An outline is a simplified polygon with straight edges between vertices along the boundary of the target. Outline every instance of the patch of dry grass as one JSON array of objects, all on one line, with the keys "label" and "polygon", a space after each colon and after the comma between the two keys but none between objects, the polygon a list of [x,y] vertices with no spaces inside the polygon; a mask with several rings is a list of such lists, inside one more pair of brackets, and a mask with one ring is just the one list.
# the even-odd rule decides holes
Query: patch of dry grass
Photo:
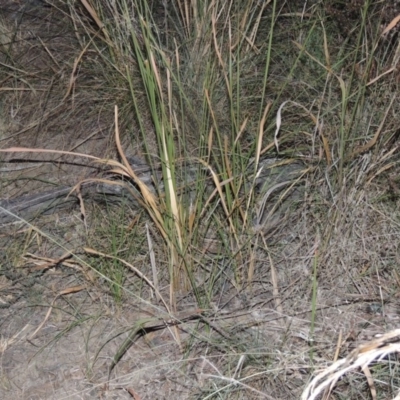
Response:
[{"label": "patch of dry grass", "polygon": [[[36,16],[50,27],[44,36],[30,18],[15,28],[11,12],[3,21],[1,70],[3,114],[1,147],[33,147],[83,153],[104,158],[111,154],[112,180],[122,176],[135,192],[136,202],[120,212],[113,205],[86,208],[86,230],[77,217],[84,243],[70,242],[53,227],[48,233],[35,223],[32,228],[39,238],[72,253],[81,266],[100,274],[90,282],[100,292],[110,290],[119,304],[140,304],[149,314],[145,324],[131,323],[136,340],[167,327],[173,340],[175,367],[165,372],[168,379],[186,378],[186,398],[299,398],[309,380],[322,368],[334,368],[363,341],[397,326],[398,310],[399,159],[398,154],[398,47],[391,37],[396,25],[389,8],[366,1],[346,15],[335,1],[313,3],[306,9],[302,1],[281,5],[278,1],[164,2],[95,0],[76,3],[48,0],[50,7],[38,9]],[[2,176],[3,197],[38,189],[32,178],[73,185],[92,176],[81,160],[36,156],[35,170],[19,172],[11,169],[33,160],[25,154],[6,153],[4,166],[11,170]],[[354,398],[375,388],[377,400],[398,393],[399,383],[392,377],[398,361],[390,359],[389,367],[374,365],[366,380],[348,378],[331,387],[331,398]],[[131,152],[141,157],[152,169],[153,183],[144,182],[124,157]],[[127,352],[127,337],[118,347],[115,363]],[[181,318],[183,310],[191,310],[196,319]],[[38,242],[37,251],[47,250]],[[37,33],[31,37],[26,27]],[[82,257],[82,248],[90,250]]]}]

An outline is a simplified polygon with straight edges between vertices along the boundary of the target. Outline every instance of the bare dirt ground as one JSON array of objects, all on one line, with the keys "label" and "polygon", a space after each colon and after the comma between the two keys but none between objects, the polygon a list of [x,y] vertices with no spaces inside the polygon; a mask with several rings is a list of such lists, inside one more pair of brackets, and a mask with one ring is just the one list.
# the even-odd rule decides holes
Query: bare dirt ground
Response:
[{"label": "bare dirt ground", "polygon": [[[0,399],[11,399],[202,399],[225,389],[225,398],[248,398],[286,399],[299,398],[315,367],[321,368],[333,360],[337,349],[342,358],[359,344],[377,334],[397,327],[400,319],[399,278],[399,198],[396,177],[390,172],[366,188],[355,187],[344,194],[345,208],[332,210],[322,200],[315,206],[313,196],[318,186],[318,199],[328,197],[329,188],[316,181],[309,187],[299,213],[289,218],[270,240],[271,258],[263,253],[256,261],[256,281],[251,290],[239,292],[228,283],[221,286],[219,297],[211,300],[214,309],[199,310],[192,296],[182,294],[177,300],[179,324],[170,323],[153,293],[138,281],[136,273],[126,272],[122,302],[117,301],[104,276],[93,275],[79,259],[85,260],[84,246],[101,249],[101,238],[92,238],[93,229],[107,223],[104,206],[88,204],[86,228],[78,205],[41,217],[28,226],[14,222],[0,228]],[[0,77],[4,89],[1,93],[0,138],[1,149],[13,146],[48,148],[85,153],[104,157],[115,156],[113,141],[113,105],[122,94],[117,90],[111,101],[101,79],[88,66],[78,73],[83,84],[70,87],[71,69],[80,53],[76,35],[67,15],[67,9],[50,7],[40,1],[3,1],[1,42],[8,52],[2,53],[2,64],[12,65]],[[7,154],[0,155],[1,197],[6,198],[43,191],[56,185],[73,185],[92,171],[93,167],[80,159],[33,154]],[[319,283],[314,334],[310,339],[312,281],[315,262],[318,266]],[[123,342],[139,326],[143,326],[127,351],[109,374],[109,369]],[[138,251],[136,269],[149,271],[149,256]],[[280,291],[278,304],[270,275],[271,263],[276,268]],[[320,233],[332,222],[329,243],[320,259],[317,252],[329,240]],[[127,152],[140,153],[141,143],[125,139]],[[383,195],[393,196],[383,209],[376,199]],[[346,382],[335,394],[348,393],[353,384]],[[135,220],[139,210],[127,209],[127,220]],[[62,259],[66,249],[74,251],[78,258]],[[249,389],[233,381],[240,378],[242,383],[252,382]],[[400,387],[394,371],[393,387]],[[162,294],[168,299],[168,288],[163,288]],[[145,237],[144,230],[134,234]]]}]

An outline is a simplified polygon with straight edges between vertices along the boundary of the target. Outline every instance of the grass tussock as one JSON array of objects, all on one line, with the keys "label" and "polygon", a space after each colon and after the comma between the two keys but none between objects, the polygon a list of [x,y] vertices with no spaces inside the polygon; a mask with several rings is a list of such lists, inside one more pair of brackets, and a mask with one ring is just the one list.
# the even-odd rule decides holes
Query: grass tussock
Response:
[{"label": "grass tussock", "polygon": [[[45,2],[63,18],[58,23],[70,30],[56,53],[49,42],[41,41],[41,50],[50,56],[51,66],[15,57],[29,48],[20,31],[13,32],[8,22],[1,25],[2,83],[9,85],[2,102],[11,110],[17,103],[22,120],[29,121],[25,130],[3,115],[1,124],[12,128],[12,136],[1,132],[3,161],[14,162],[13,156],[31,162],[30,153],[42,158],[51,152],[63,170],[71,162],[67,178],[75,177],[75,191],[87,181],[123,186],[128,194],[124,206],[109,204],[85,208],[81,198],[80,214],[84,216],[85,242],[78,249],[32,223],[31,228],[78,259],[80,264],[97,273],[94,285],[105,286],[120,306],[132,300],[144,304],[152,315],[134,328],[135,339],[162,328],[157,318],[161,318],[190,365],[184,372],[193,398],[299,398],[307,382],[321,366],[353,354],[353,343],[394,327],[398,281],[399,181],[398,21],[394,7],[367,0],[344,6],[333,0],[320,2],[236,1],[159,1],[96,0],[73,3],[53,0]],[[368,385],[355,378],[329,388],[334,398],[355,398],[366,390],[375,399],[398,393],[399,383],[391,378],[390,367],[374,368],[366,374]],[[13,195],[21,191],[19,174],[2,179],[2,188]],[[150,171],[146,180],[130,160],[133,152]],[[44,104],[50,98],[53,105],[37,115],[26,103]],[[126,354],[131,336],[119,347],[111,368]],[[305,390],[303,398],[329,398],[313,382],[314,397]],[[97,163],[81,168],[83,154],[90,155]],[[54,183],[53,169],[41,167],[46,180]],[[74,130],[68,124],[85,120],[84,126]],[[388,385],[373,385],[375,373]],[[92,174],[105,166],[105,177]],[[47,128],[34,138],[33,132],[43,126]],[[63,128],[55,135],[52,122]],[[372,304],[380,312],[370,312]],[[187,371],[195,371],[197,380]]]}]

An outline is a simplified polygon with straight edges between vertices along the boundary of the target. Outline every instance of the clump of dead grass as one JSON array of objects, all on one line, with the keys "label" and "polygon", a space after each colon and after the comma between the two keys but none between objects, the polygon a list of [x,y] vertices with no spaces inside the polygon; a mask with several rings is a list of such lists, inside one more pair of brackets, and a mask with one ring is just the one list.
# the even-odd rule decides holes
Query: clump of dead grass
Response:
[{"label": "clump of dead grass", "polygon": [[[400,331],[397,329],[381,335],[376,339],[370,341],[358,347],[350,353],[347,357],[337,361],[314,377],[312,381],[308,384],[303,393],[301,399],[304,400],[314,400],[318,398],[329,398],[331,392],[339,380],[352,371],[361,369],[367,380],[372,399],[377,399],[377,393],[373,377],[370,370],[370,366],[373,362],[375,367],[379,363],[390,362],[389,355],[399,353],[400,347],[399,341]],[[400,393],[397,393],[394,399],[400,398]]]},{"label": "clump of dead grass", "polygon": [[[115,2],[100,0],[74,7],[68,4],[72,22],[82,32],[61,103],[69,101],[80,86],[79,65],[91,65],[104,79],[102,90],[107,106],[114,109],[113,129],[121,162],[108,160],[116,175],[122,175],[139,189],[142,214],[140,232],[146,232],[146,238],[134,252],[146,254],[150,261],[145,272],[133,266],[138,256],[125,248],[113,255],[97,249],[88,249],[89,253],[126,266],[149,285],[149,292],[140,292],[143,301],[151,303],[168,327],[166,315],[179,318],[179,308],[193,302],[202,310],[213,310],[190,332],[198,349],[209,348],[198,371],[206,369],[197,390],[209,399],[217,396],[283,398],[298,396],[315,367],[345,354],[354,341],[374,335],[382,322],[390,330],[392,313],[387,305],[397,288],[396,239],[399,227],[397,181],[387,176],[395,176],[398,166],[396,80],[397,51],[373,21],[375,9],[366,1],[357,24],[347,41],[338,40],[334,25],[325,16],[321,3],[302,10],[303,3],[279,8],[278,2],[177,3],[162,6],[157,14],[150,2]],[[302,174],[280,190],[257,191],[257,182],[266,168],[263,158],[276,158],[279,165],[302,161]],[[130,141],[153,168],[155,191],[151,191],[136,175],[124,156]],[[106,264],[99,272],[109,280],[118,299],[124,299],[124,281],[111,273]],[[264,205],[271,214],[267,221],[279,216],[272,229],[253,225]],[[365,303],[379,303],[384,310],[380,324],[365,313]],[[301,196],[280,215],[281,205],[301,185]],[[356,382],[345,389],[349,395],[363,389]],[[159,160],[163,184],[159,181],[154,159]],[[231,314],[233,323],[226,325],[224,312]],[[204,242],[216,244],[214,253]],[[388,33],[395,25],[393,21],[385,27]],[[180,343],[177,328],[174,324],[176,343]],[[188,169],[196,171],[195,179],[189,176]],[[127,347],[122,345],[118,360]],[[204,334],[208,329],[214,336]]]}]

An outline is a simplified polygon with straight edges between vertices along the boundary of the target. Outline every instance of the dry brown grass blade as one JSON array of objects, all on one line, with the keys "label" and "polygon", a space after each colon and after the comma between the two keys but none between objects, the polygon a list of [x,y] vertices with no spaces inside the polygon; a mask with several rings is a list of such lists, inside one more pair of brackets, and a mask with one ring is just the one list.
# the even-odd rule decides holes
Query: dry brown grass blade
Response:
[{"label": "dry brown grass blade", "polygon": [[104,27],[104,25],[100,20],[96,12],[95,11],[87,1],[88,0],[80,0],[83,5],[88,12],[96,23],[100,30],[101,29]]},{"label": "dry brown grass blade", "polygon": [[82,50],[77,58],[75,58],[74,64],[71,73],[69,83],[66,94],[65,93],[63,100],[61,101],[65,101],[69,95],[70,95],[73,88],[74,87],[77,76],[77,69],[79,64],[82,59],[83,56],[86,52],[88,48],[91,44],[93,40],[90,40],[83,50]]},{"label": "dry brown grass blade", "polygon": [[317,123],[317,127],[316,128],[322,141],[324,151],[326,159],[327,164],[328,166],[332,165],[332,159],[330,151],[329,143],[327,139],[323,134],[323,124]]},{"label": "dry brown grass blade", "polygon": [[64,295],[75,293],[79,292],[86,289],[86,287],[82,285],[77,285],[79,286],[75,286],[64,289],[59,293],[59,296]]},{"label": "dry brown grass blade", "polygon": [[383,31],[381,35],[381,37],[383,36],[395,27],[400,21],[400,14],[393,19]]},{"label": "dry brown grass blade", "polygon": [[45,263],[40,264],[35,267],[31,268],[30,271],[33,272],[41,270],[43,270],[55,267],[59,265],[65,261],[66,260],[72,257],[71,251],[70,253],[69,251],[60,257],[56,259],[52,259],[39,257],[28,253],[27,254],[35,259],[39,259],[40,260],[45,261]]},{"label": "dry brown grass blade", "polygon": [[105,26],[101,21],[98,15],[91,5],[89,4],[87,0],[80,0],[83,5],[95,22],[98,27],[104,34],[106,39],[109,44],[112,43],[112,42],[108,33],[106,29],[105,30]]},{"label": "dry brown grass blade", "polygon": [[150,215],[157,226],[164,239],[169,238],[164,229],[162,216],[159,209],[159,204],[158,204],[154,195],[150,190],[145,183],[142,182],[133,170],[129,163],[123,150],[121,145],[119,132],[118,117],[118,106],[115,106],[115,135],[116,145],[120,156],[123,162],[123,170],[126,170],[129,176],[138,186],[148,210]]},{"label": "dry brown grass blade", "polygon": [[378,176],[384,172],[392,168],[397,166],[398,164],[398,162],[394,161],[390,163],[386,165],[385,165],[373,174],[371,178],[368,179],[367,184],[368,185]]},{"label": "dry brown grass blade", "polygon": [[[208,145],[207,150],[207,163],[209,163],[210,162],[213,145],[213,136],[214,130],[213,132],[213,127],[210,127],[210,132],[209,130],[207,145]],[[207,90],[206,89],[205,94],[207,98],[208,94]]]},{"label": "dry brown grass blade", "polygon": [[397,65],[387,70],[378,76],[369,81],[366,85],[367,87],[371,85],[379,80],[386,75],[394,71],[397,71]]},{"label": "dry brown grass blade", "polygon": [[335,363],[338,360],[340,351],[342,345],[342,341],[343,335],[342,328],[339,332],[339,334],[338,338],[335,352],[333,360]]},{"label": "dry brown grass blade", "polygon": [[260,154],[262,155],[270,150],[275,147],[275,143],[273,142],[271,142],[262,149]]},{"label": "dry brown grass blade", "polygon": [[237,145],[239,140],[247,125],[248,121],[249,118],[247,116],[241,125],[238,134],[235,139],[234,144]]},{"label": "dry brown grass blade", "polygon": [[322,31],[323,29],[324,51],[327,68],[329,70],[331,70],[331,62],[329,50],[328,41],[326,34],[325,27],[323,21],[321,21]]},{"label": "dry brown grass blade", "polygon": [[[17,92],[22,91],[20,92],[28,91],[32,91],[32,89],[30,88],[23,88],[5,87],[0,87],[0,92],[5,91]],[[41,90],[37,90],[40,91],[45,91],[45,89]]]},{"label": "dry brown grass blade", "polygon": [[[158,95],[159,93],[161,103],[163,103],[164,102],[163,97],[163,92],[162,88],[161,79],[160,75],[158,71],[156,61],[155,61],[153,52],[150,52],[149,59],[150,57],[150,62],[152,69],[152,73],[153,75],[156,79],[158,90]],[[161,53],[161,50],[158,51]],[[167,72],[169,71],[168,69]]]},{"label": "dry brown grass blade", "polygon": [[0,152],[13,152],[11,153],[19,152],[40,153],[61,154],[65,155],[69,155],[87,158],[92,159],[97,161],[101,160],[100,158],[93,156],[81,153],[77,153],[68,151],[55,150],[49,149],[38,149],[32,148],[14,147],[10,147],[12,148],[0,149]]},{"label": "dry brown grass blade", "polygon": [[367,365],[365,365],[361,367],[361,368],[363,372],[366,377],[367,381],[371,394],[372,400],[376,400],[377,398],[377,393],[373,378],[370,370]]}]

